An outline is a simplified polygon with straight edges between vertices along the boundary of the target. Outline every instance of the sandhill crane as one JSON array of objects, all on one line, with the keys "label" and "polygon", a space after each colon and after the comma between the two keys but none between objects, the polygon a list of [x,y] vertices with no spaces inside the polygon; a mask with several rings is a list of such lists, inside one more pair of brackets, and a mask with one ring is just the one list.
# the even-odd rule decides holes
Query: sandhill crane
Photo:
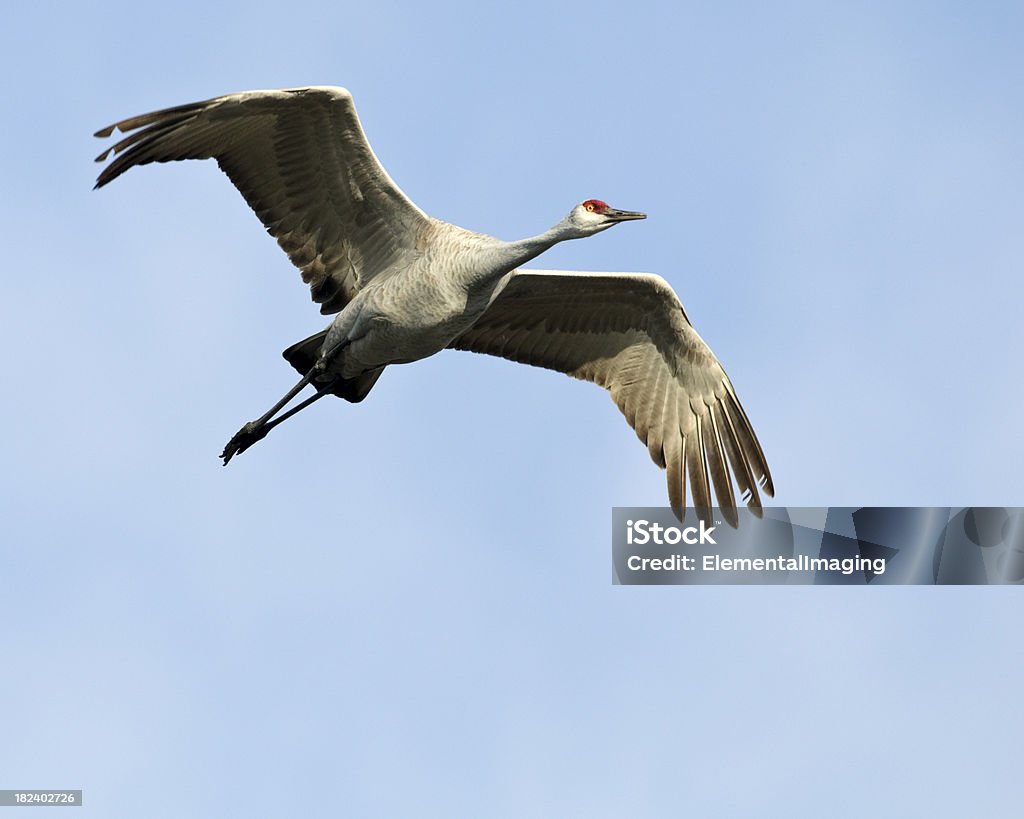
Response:
[{"label": "sandhill crane", "polygon": [[[380,165],[366,139],[349,92],[337,87],[313,87],[232,94],[129,118],[95,133],[103,139],[117,130],[130,134],[96,158],[116,157],[98,175],[97,189],[138,164],[213,157],[299,270],[322,314],[338,314],[326,329],[288,348],[283,354],[303,378],[262,417],[243,426],[221,453],[225,465],[286,419],[327,394],[362,402],[387,365],[417,361],[447,348],[471,351],[556,370],[606,388],[657,464],[667,470],[669,500],[678,517],[684,514],[687,475],[696,509],[711,509],[711,483],[723,514],[734,527],[738,519],[730,470],[747,506],[760,515],[759,487],[770,496],[775,492],[762,449],[724,369],[691,324],[674,291],[663,278],[649,274],[523,270],[519,267],[559,242],[594,235],[621,222],[644,219],[646,214],[616,209],[597,199],[583,201],[546,233],[510,243],[431,218],[406,197]],[[311,383],[317,392],[286,411],[288,404]]]}]

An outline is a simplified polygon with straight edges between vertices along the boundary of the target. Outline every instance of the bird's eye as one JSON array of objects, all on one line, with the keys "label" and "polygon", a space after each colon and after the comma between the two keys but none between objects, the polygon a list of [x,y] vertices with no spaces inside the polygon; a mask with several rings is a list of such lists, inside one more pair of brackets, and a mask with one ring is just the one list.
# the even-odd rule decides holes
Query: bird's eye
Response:
[{"label": "bird's eye", "polygon": [[592,203],[587,203],[585,207],[588,212],[594,212],[595,210],[595,205]]}]

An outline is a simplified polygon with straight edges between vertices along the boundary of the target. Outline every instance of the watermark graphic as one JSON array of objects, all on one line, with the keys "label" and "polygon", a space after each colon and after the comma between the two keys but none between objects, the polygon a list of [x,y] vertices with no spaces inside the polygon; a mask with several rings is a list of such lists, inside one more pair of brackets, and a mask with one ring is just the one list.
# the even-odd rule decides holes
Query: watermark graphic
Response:
[{"label": "watermark graphic", "polygon": [[767,507],[761,519],[742,508],[738,529],[725,524],[717,509],[700,519],[691,509],[681,523],[667,507],[615,507],[612,516],[613,582],[618,585],[771,584],[911,585],[1024,584],[1024,507]]}]

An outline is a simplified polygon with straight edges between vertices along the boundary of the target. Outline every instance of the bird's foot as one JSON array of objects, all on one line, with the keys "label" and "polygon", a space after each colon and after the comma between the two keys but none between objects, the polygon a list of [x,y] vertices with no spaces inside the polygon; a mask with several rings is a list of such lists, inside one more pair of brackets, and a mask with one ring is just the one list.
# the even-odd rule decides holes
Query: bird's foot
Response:
[{"label": "bird's foot", "polygon": [[234,455],[240,454],[267,435],[271,427],[265,424],[260,424],[256,422],[248,422],[230,439],[220,456],[226,466]]}]

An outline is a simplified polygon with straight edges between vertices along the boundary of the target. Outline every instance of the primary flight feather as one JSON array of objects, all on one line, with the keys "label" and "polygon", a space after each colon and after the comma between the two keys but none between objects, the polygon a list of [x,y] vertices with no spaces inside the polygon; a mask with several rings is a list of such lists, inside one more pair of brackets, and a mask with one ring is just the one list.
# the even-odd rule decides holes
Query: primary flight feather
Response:
[{"label": "primary flight feather", "polygon": [[[432,218],[410,201],[383,169],[366,140],[350,94],[343,88],[314,87],[233,94],[129,118],[96,133],[107,138],[116,130],[128,134],[96,159],[114,157],[97,178],[99,188],[138,164],[213,157],[296,266],[323,314],[337,314],[329,328],[286,349],[284,355],[304,378],[262,417],[243,426],[221,453],[225,464],[304,407],[330,393],[354,402],[364,399],[387,365],[415,361],[447,348],[478,352],[560,371],[605,387],[660,467],[667,468],[670,505],[682,516],[688,481],[694,506],[704,514],[713,506],[712,489],[727,522],[737,525],[735,483],[750,509],[761,512],[760,492],[774,494],[770,472],[755,433],[722,366],[692,326],[675,293],[663,278],[647,274],[524,270],[519,267],[560,241],[589,236],[645,214],[618,210],[595,198],[581,203],[548,232],[510,243]],[[309,384],[317,392],[286,411],[285,407]]]}]

